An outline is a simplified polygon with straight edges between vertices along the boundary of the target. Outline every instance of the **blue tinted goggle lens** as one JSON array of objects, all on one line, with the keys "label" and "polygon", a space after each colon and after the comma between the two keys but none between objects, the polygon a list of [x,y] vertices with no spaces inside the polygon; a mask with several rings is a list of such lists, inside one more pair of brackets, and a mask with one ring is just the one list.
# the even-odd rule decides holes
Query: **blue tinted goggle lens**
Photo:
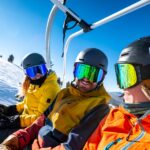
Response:
[{"label": "blue tinted goggle lens", "polygon": [[45,75],[47,71],[46,65],[45,64],[41,64],[41,65],[30,67],[26,69],[25,70],[25,74],[30,77],[33,78],[35,77],[37,73],[42,74],[40,75]]},{"label": "blue tinted goggle lens", "polygon": [[92,66],[85,64],[76,64],[75,67],[74,72],[74,76],[80,80],[81,79],[86,78],[90,81],[93,82],[97,82],[97,83],[102,81],[104,77],[104,73],[103,69]]}]

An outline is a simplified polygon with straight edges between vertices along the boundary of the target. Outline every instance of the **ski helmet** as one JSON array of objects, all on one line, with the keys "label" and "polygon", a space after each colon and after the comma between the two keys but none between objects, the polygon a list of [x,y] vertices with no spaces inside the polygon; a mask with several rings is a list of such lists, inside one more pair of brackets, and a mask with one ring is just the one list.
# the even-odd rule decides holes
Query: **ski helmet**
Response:
[{"label": "ski helmet", "polygon": [[[150,40],[150,36],[146,37],[144,37],[139,39],[135,41],[130,44],[122,51],[117,64],[115,66],[117,81],[120,87],[120,88],[125,89],[132,87],[139,84],[140,83],[145,80],[150,79]],[[125,66],[126,64],[126,68]],[[126,74],[125,72],[126,70]]]},{"label": "ski helmet", "polygon": [[25,69],[29,67],[30,67],[42,64],[46,64],[45,60],[44,60],[43,56],[37,53],[32,53],[28,54],[24,57],[22,61],[21,66]]},{"label": "ski helmet", "polygon": [[108,60],[106,55],[100,50],[96,48],[88,48],[88,49],[81,51],[78,55],[76,59],[75,63],[81,63],[86,64],[100,68],[101,68],[106,72],[107,72]]},{"label": "ski helmet", "polygon": [[148,65],[150,65],[150,36],[146,36],[148,37],[144,37],[139,39],[135,41],[129,45],[122,51],[118,61],[118,63],[127,63],[138,64],[143,66]]}]

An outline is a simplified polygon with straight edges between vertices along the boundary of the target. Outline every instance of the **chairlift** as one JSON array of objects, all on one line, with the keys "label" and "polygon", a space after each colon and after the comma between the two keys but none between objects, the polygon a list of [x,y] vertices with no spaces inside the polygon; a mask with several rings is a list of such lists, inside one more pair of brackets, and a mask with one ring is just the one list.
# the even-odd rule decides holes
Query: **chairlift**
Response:
[{"label": "chairlift", "polygon": [[[46,60],[49,68],[51,65],[50,48],[50,34],[52,26],[53,19],[58,9],[59,11],[59,9],[64,13],[68,16],[70,21],[71,20],[75,21],[81,28],[82,29],[70,35],[67,39],[64,45],[63,50],[63,83],[64,83],[66,71],[67,55],[69,45],[72,40],[76,37],[82,34],[90,31],[98,27],[107,23],[123,16],[134,11],[147,5],[150,4],[150,0],[141,0],[121,10],[116,12],[111,15],[104,18],[90,25],[86,21],[82,20],[79,16],[70,9],[63,4],[66,3],[62,0],[63,1],[55,0],[51,0],[51,1],[54,5],[50,13],[47,24],[46,31]],[[64,36],[67,29],[67,28],[64,24],[64,30],[63,28],[64,34]],[[65,23],[67,24],[69,21],[67,21],[68,18],[67,18],[66,17]],[[64,39],[65,37],[63,37],[63,41],[64,43]]]}]

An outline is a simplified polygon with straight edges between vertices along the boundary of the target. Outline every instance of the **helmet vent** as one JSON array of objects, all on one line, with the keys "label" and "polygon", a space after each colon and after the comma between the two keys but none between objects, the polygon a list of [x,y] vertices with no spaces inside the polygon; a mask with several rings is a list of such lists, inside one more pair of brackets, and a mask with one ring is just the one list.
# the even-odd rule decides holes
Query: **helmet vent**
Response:
[{"label": "helmet vent", "polygon": [[31,66],[31,64],[27,64],[26,66]]},{"label": "helmet vent", "polygon": [[104,65],[100,64],[99,65],[99,66],[104,67]]},{"label": "helmet vent", "polygon": [[125,56],[129,54],[130,53],[126,52],[122,54],[121,55],[121,56]]},{"label": "helmet vent", "polygon": [[80,61],[84,61],[84,59],[79,59]]}]

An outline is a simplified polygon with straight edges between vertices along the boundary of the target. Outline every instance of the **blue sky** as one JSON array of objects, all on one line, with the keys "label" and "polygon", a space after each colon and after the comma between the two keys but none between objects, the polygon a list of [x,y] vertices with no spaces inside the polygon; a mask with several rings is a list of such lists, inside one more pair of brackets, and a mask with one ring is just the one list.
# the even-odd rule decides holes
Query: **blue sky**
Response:
[{"label": "blue sky", "polygon": [[[45,58],[45,33],[48,16],[52,7],[52,4],[50,0],[0,0],[0,55],[3,55],[3,59],[7,59],[10,54],[13,54],[15,57],[15,63],[20,65],[22,57],[26,54],[32,52],[36,52],[41,53]],[[73,71],[73,64],[78,53],[82,50],[86,48],[93,47],[101,49],[108,56],[109,62],[108,72],[104,83],[107,90],[112,91],[118,90],[116,82],[115,74],[114,69],[114,65],[117,61],[121,50],[134,40],[140,37],[150,35],[150,21],[149,17],[150,13],[150,5],[142,8],[120,18],[106,24],[88,33],[81,35],[77,37],[71,42],[67,56],[67,65],[66,80],[72,81],[73,77],[72,73]],[[86,21],[91,24],[120,10],[138,1],[136,0],[81,0],[68,0],[66,5],[74,11],[82,18]],[[63,60],[61,56],[62,52],[62,27],[65,16],[61,11],[58,11],[54,21],[52,32],[52,40],[50,43],[52,51],[51,55],[52,59],[54,65],[53,68],[60,77],[62,77],[63,67],[62,68]],[[77,28],[67,32],[67,36],[81,28]]]}]

